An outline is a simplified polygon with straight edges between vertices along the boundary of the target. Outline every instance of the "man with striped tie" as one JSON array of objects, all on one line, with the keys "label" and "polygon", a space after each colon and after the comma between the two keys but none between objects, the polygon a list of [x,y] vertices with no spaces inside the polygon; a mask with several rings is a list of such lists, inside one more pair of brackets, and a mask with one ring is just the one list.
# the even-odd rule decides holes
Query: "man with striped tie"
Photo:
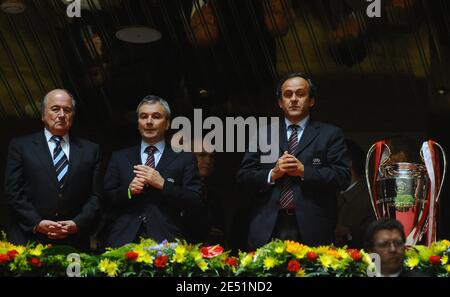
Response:
[{"label": "man with striped tie", "polygon": [[104,187],[106,199],[114,213],[110,216],[114,218],[106,226],[109,230],[106,245],[114,247],[137,241],[141,238],[151,238],[157,241],[181,239],[187,238],[187,226],[191,223],[185,221],[181,214],[186,212],[199,214],[203,208],[201,196],[202,183],[200,179],[195,155],[187,152],[176,153],[171,147],[170,142],[166,138],[166,132],[170,125],[171,112],[167,101],[157,96],[147,95],[140,103],[137,108],[137,126],[142,138],[137,145],[113,153],[104,177]]},{"label": "man with striped tie", "polygon": [[[263,245],[273,238],[298,241],[308,245],[329,244],[333,242],[335,224],[336,220],[336,193],[347,188],[350,182],[350,168],[343,134],[340,129],[331,125],[315,121],[310,118],[310,110],[315,105],[316,91],[312,81],[301,73],[289,73],[279,80],[276,93],[278,104],[284,115],[280,122],[278,150],[279,159],[274,163],[261,163],[261,152],[246,152],[237,175],[238,183],[245,185],[251,191],[248,196],[251,200],[252,215],[249,228],[248,243],[250,249],[254,249]],[[269,126],[267,137],[271,139]]]},{"label": "man with striped tie", "polygon": [[69,133],[74,119],[76,102],[73,97],[68,91],[61,89],[56,89],[49,92],[44,98],[41,111],[44,130],[30,135],[13,139],[10,144],[8,153],[5,177],[5,186],[7,201],[10,208],[12,221],[8,235],[9,240],[17,244],[25,244],[32,241],[57,245],[71,245],[81,250],[89,250],[89,233],[92,229],[92,225],[98,215],[100,186],[99,182],[100,160],[99,145],[79,138]]}]

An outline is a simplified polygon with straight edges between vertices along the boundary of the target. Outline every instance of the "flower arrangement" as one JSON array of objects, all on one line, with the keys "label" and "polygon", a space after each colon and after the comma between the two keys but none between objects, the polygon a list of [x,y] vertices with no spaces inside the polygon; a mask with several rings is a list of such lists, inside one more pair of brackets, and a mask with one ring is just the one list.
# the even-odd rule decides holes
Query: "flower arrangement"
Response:
[{"label": "flower arrangement", "polygon": [[[76,252],[73,248],[38,244],[30,244],[26,246],[19,246],[8,243],[4,234],[0,243],[0,276],[66,276],[72,262],[68,256],[74,253],[79,257],[78,275],[86,277],[106,276],[111,277],[176,276],[270,276],[297,277],[330,276],[340,277],[357,276],[366,276],[368,268],[374,265],[366,251],[328,246],[311,247],[292,241],[274,240],[253,252],[240,252],[236,258],[219,245],[211,246],[194,245],[180,240],[173,242],[164,241],[159,243],[149,239],[143,239],[138,243],[131,243],[116,249],[108,248],[102,255],[90,255]],[[450,241],[442,240],[427,247],[418,245],[411,247],[407,250],[404,264],[406,269],[416,270],[431,276],[450,276],[450,263],[448,263],[448,255],[450,251]]]},{"label": "flower arrangement", "polygon": [[308,247],[297,242],[289,241],[274,240],[255,251],[257,252],[245,253],[240,253],[240,264],[235,275],[256,276],[294,276],[298,277],[307,276],[335,276],[339,277],[352,276],[365,276],[368,267],[373,264],[368,254],[361,250],[338,248],[331,246]]},{"label": "flower arrangement", "polygon": [[406,269],[418,271],[427,275],[442,277],[450,277],[450,264],[449,260],[450,248],[450,240],[442,240],[437,242],[432,243],[429,247],[421,245],[412,246],[407,248],[405,255],[404,268]]}]

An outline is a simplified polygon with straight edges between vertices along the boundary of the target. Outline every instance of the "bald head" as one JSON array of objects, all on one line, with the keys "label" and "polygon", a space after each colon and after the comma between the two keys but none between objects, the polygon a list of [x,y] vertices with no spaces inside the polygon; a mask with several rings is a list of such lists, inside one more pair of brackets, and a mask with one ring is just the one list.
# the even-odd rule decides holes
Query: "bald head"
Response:
[{"label": "bald head", "polygon": [[54,135],[64,136],[69,132],[72,125],[75,109],[75,101],[72,96],[68,91],[61,89],[56,89],[49,92],[44,98],[42,105],[41,114],[41,118],[47,130]]},{"label": "bald head", "polygon": [[57,96],[55,97],[60,97],[69,96],[70,100],[71,98],[73,108],[73,112],[75,115],[76,107],[76,102],[73,96],[70,92],[65,89],[55,89],[53,90],[52,90],[45,95],[43,100],[41,104],[41,115],[45,114],[44,113],[45,108],[48,103],[48,100],[49,96],[52,97]]}]

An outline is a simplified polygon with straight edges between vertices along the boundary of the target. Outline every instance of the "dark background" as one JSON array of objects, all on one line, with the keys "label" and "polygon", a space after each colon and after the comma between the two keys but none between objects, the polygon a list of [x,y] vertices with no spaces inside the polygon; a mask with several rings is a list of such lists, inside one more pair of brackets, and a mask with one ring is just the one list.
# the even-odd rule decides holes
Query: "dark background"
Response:
[{"label": "dark background", "polygon": [[[449,89],[450,6],[445,0],[425,1],[382,1],[381,18],[367,18],[366,11],[368,2],[361,0],[303,0],[281,1],[281,12],[269,7],[273,1],[253,0],[210,0],[218,30],[216,37],[211,26],[210,39],[201,40],[191,19],[192,7],[199,9],[202,3],[188,0],[113,0],[83,1],[82,18],[69,19],[63,1],[28,1],[22,14],[10,14],[0,11],[0,143],[0,178],[3,182],[7,147],[11,138],[42,129],[38,106],[46,92],[57,87],[64,87],[74,93],[79,105],[74,130],[82,136],[101,144],[106,167],[111,151],[136,144],[139,140],[134,114],[137,103],[147,94],[156,94],[168,100],[175,116],[192,116],[194,107],[203,109],[203,117],[270,116],[279,115],[273,87],[279,75],[292,70],[309,73],[318,88],[317,106],[312,110],[315,118],[341,127],[347,137],[353,139],[367,151],[371,144],[385,137],[402,134],[412,137],[418,145],[430,137],[448,150],[450,143],[448,135],[450,108]],[[217,153],[214,183],[225,192],[226,223],[233,247],[242,247],[250,205],[235,184],[235,176],[242,153]],[[127,43],[116,39],[115,34],[118,29],[129,25],[145,25],[160,31],[163,37],[155,42],[140,44]],[[439,224],[439,238],[450,238],[450,215],[449,186],[447,181],[444,186]],[[0,230],[8,222],[2,183],[0,187]],[[96,53],[92,39],[94,34],[102,41],[102,51]],[[282,19],[287,26],[271,30],[275,21]],[[210,20],[204,15],[201,20],[204,29]]]}]

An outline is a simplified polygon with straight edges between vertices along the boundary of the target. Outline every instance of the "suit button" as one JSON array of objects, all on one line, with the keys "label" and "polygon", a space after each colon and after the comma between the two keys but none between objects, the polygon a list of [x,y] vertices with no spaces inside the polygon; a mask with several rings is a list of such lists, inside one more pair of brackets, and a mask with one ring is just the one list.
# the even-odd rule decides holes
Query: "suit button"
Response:
[{"label": "suit button", "polygon": [[55,213],[55,217],[58,217],[59,215],[59,213]]},{"label": "suit button", "polygon": [[58,198],[63,198],[63,196],[60,192],[60,194],[58,194]]}]

